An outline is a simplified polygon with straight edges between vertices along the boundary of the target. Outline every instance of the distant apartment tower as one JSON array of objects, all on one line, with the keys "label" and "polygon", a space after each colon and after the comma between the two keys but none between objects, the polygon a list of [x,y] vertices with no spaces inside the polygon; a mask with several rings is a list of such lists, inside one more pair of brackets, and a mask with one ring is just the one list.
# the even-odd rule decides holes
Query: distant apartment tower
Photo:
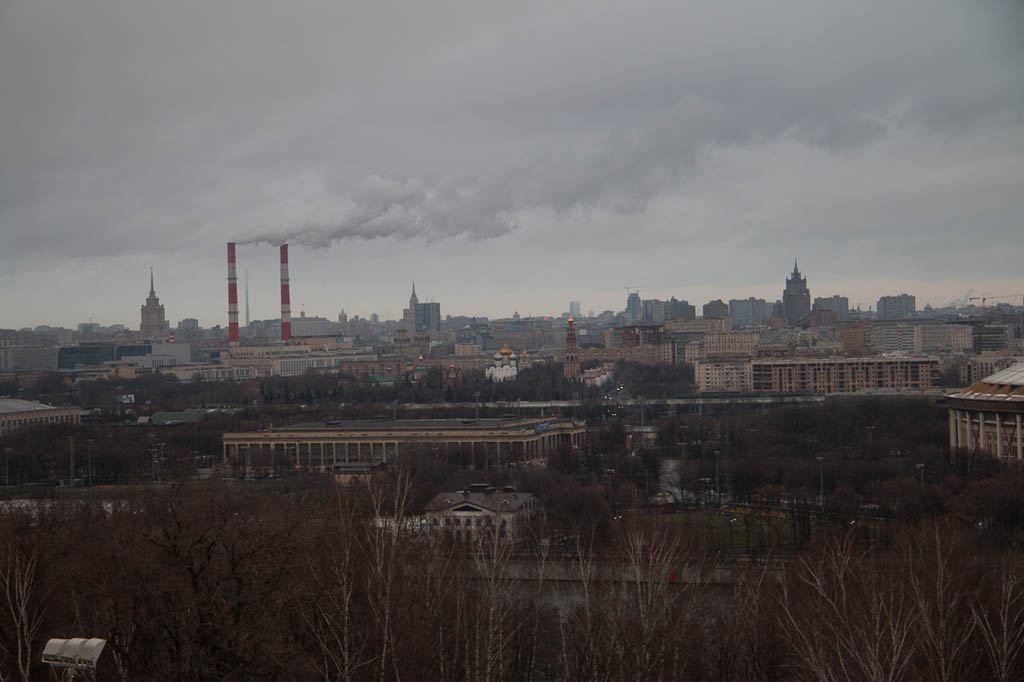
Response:
[{"label": "distant apartment tower", "polygon": [[821,297],[815,298],[812,308],[813,312],[831,312],[835,313],[835,319],[839,322],[846,322],[849,318],[849,302],[847,297],[838,295],[834,295],[830,297]]},{"label": "distant apartment tower", "polygon": [[164,308],[155,293],[153,273],[151,268],[151,288],[145,304],[141,308],[140,335],[145,340],[162,340],[167,337],[167,329]]},{"label": "distant apartment tower", "polygon": [[703,305],[702,311],[704,319],[725,318],[729,317],[729,306],[720,299],[709,301],[709,302]]},{"label": "distant apartment tower", "polygon": [[580,301],[569,301],[569,315],[577,319],[581,317],[581,305]]},{"label": "distant apartment tower", "polygon": [[795,259],[793,273],[787,278],[782,300],[783,306],[783,314],[786,320],[790,325],[794,325],[810,313],[811,301],[808,287],[806,282],[806,278],[801,275]]},{"label": "distant apartment tower", "polygon": [[878,320],[889,320],[908,319],[913,318],[916,312],[916,301],[914,296],[904,293],[896,296],[883,296],[878,299],[876,310]]},{"label": "distant apartment tower", "polygon": [[754,326],[760,324],[771,315],[771,306],[763,299],[751,297],[746,299],[731,299],[728,305],[733,328]]},{"label": "distant apartment tower", "polygon": [[624,314],[626,322],[634,322],[642,319],[643,311],[643,304],[638,292],[630,292],[627,297],[626,306]]},{"label": "distant apartment tower", "polygon": [[182,333],[197,333],[199,330],[199,322],[197,318],[183,318],[179,323],[177,327],[178,331]]}]

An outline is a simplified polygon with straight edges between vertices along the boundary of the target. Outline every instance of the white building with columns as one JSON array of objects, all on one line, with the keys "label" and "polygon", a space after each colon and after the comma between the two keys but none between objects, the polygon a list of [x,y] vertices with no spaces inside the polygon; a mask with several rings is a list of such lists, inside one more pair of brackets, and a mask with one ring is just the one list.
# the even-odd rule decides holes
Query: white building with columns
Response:
[{"label": "white building with columns", "polygon": [[946,396],[946,402],[949,412],[950,450],[967,449],[971,454],[985,453],[998,458],[1024,460],[1024,431],[1021,426],[1024,415],[1024,364],[1017,364]]}]

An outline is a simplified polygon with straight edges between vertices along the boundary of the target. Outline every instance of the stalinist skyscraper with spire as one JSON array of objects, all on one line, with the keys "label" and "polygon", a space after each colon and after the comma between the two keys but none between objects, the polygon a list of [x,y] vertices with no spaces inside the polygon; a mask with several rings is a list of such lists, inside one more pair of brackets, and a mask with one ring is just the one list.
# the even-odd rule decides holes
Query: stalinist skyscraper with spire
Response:
[{"label": "stalinist skyscraper with spire", "polygon": [[145,304],[141,306],[141,319],[140,330],[143,340],[163,341],[167,335],[164,306],[160,304],[155,292],[152,268],[151,270],[151,288]]},{"label": "stalinist skyscraper with spire", "polygon": [[811,309],[811,300],[806,280],[799,271],[796,260],[794,260],[794,266],[792,274],[786,281],[786,285],[782,295],[783,309],[784,316],[790,325],[794,325],[809,314]]},{"label": "stalinist skyscraper with spire", "polygon": [[409,307],[403,310],[403,327],[407,330],[409,339],[414,338],[416,331],[416,309],[418,302],[418,298],[415,289],[415,281],[412,284],[412,292],[409,301]]}]

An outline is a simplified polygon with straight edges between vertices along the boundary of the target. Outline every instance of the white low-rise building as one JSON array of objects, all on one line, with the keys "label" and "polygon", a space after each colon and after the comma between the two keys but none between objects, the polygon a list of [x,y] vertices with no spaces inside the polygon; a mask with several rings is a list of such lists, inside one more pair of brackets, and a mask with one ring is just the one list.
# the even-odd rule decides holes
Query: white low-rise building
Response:
[{"label": "white low-rise building", "polygon": [[433,534],[443,534],[457,541],[474,542],[497,538],[507,540],[515,540],[529,521],[543,516],[543,509],[540,500],[530,493],[520,492],[509,486],[498,488],[485,484],[474,484],[462,491],[440,493],[426,506],[425,513],[428,531]]}]

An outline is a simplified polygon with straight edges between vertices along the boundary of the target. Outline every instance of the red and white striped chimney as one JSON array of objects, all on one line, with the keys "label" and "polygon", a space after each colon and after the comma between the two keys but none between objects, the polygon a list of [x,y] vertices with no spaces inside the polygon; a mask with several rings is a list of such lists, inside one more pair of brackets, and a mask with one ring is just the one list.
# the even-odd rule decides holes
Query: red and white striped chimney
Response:
[{"label": "red and white striped chimney", "polygon": [[228,323],[229,345],[239,345],[238,306],[236,266],[236,256],[235,243],[231,242],[227,244],[228,278],[228,314],[229,318]]},{"label": "red and white striped chimney", "polygon": [[288,261],[288,246],[286,243],[281,245],[280,249],[281,305],[281,341],[287,341],[291,336],[290,305],[290,295]]}]

